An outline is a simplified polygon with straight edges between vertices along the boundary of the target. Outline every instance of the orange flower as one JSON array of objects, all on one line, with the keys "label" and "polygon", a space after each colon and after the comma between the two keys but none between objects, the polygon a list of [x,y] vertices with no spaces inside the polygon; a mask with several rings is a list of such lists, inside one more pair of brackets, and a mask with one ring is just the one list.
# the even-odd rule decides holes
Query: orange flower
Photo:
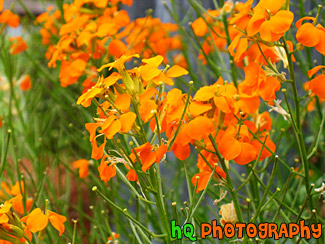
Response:
[{"label": "orange flower", "polygon": [[115,72],[109,76],[104,79],[103,76],[101,76],[99,77],[97,82],[93,87],[89,89],[78,98],[77,103],[78,104],[80,104],[85,107],[89,107],[91,104],[92,99],[98,96],[103,93],[104,93],[103,86],[111,86],[115,84],[118,80],[122,78],[122,76],[121,76]]},{"label": "orange flower", "polygon": [[[106,139],[112,139],[118,132],[127,133],[132,129],[134,123],[136,118],[136,114],[132,112],[127,112],[120,115],[116,114],[117,115],[111,114],[107,118],[105,114],[105,117],[97,120],[100,122],[92,123],[86,123],[85,126],[90,134],[90,140],[92,147],[92,155],[91,157],[97,160],[103,156],[106,143]],[[97,146],[96,133],[98,127],[101,127],[101,130],[98,132],[103,134],[101,135],[105,135],[103,143],[99,147]],[[122,102],[117,104],[121,106],[120,108],[128,109],[128,106],[123,105]],[[127,97],[129,96],[119,95],[123,97],[122,100],[128,100]],[[108,104],[110,107],[110,103],[105,103]]]},{"label": "orange flower", "polygon": [[154,112],[155,112],[158,106],[157,105],[154,100],[146,100],[142,102],[141,103],[139,107],[139,111],[141,118],[145,123],[149,121],[154,116]]},{"label": "orange flower", "polygon": [[[325,99],[325,76],[324,71],[322,74],[318,75],[316,75],[314,79],[310,80],[309,87],[310,90],[321,99]],[[325,66],[319,65],[321,66],[317,66],[307,72],[309,77],[310,78],[316,74],[320,69],[324,69],[323,71],[325,70]]]},{"label": "orange flower", "polygon": [[[120,235],[114,232],[112,232],[112,234],[114,238],[114,239],[118,239],[120,236]],[[115,243],[111,240],[113,240],[112,236],[111,236],[109,237],[108,238],[108,243]]]},{"label": "orange flower", "polygon": [[263,130],[270,131],[272,127],[272,120],[269,114],[269,112],[265,111],[261,114],[258,114],[257,117],[256,122],[256,126],[257,126],[259,131],[265,131]]},{"label": "orange flower", "polygon": [[239,90],[244,93],[248,95],[254,95],[256,92],[263,100],[268,101],[272,101],[276,99],[275,92],[279,90],[280,90],[281,86],[280,82],[277,78],[270,76],[266,76],[266,74],[262,67],[254,62],[252,62],[247,66],[246,66],[244,70],[245,72],[245,79],[239,86]]},{"label": "orange flower", "polygon": [[303,24],[301,23],[305,20],[311,20],[316,21],[314,17],[306,17],[302,18],[296,22],[296,26],[298,30],[296,34],[297,41],[303,45],[304,46],[311,47],[315,47],[316,50],[323,55],[325,55],[325,29],[321,24],[317,24],[317,26],[316,27],[314,23],[310,23],[308,22]]},{"label": "orange flower", "polygon": [[[269,157],[273,154],[271,152],[275,153],[275,149],[276,147],[273,141],[271,140],[269,135],[265,133],[262,133],[259,137],[260,142],[256,139],[251,142],[251,144],[255,149],[258,154],[261,150],[263,146],[263,150],[260,156],[259,162],[260,161],[261,161],[268,157]],[[265,144],[264,148],[263,145],[263,144],[265,140]],[[266,135],[268,135],[267,138],[266,137]],[[268,148],[268,149],[266,148],[267,146]],[[264,139],[266,138],[266,140]]]},{"label": "orange flower", "polygon": [[113,115],[111,115],[101,124],[101,128],[103,128],[98,132],[103,133],[104,133],[107,139],[111,139],[113,138],[115,134],[119,132],[122,126],[120,121],[117,116]]},{"label": "orange flower", "polygon": [[[237,163],[242,165],[247,164],[257,158],[257,153],[253,145],[251,145],[249,132],[246,125],[241,125],[243,126],[238,127],[238,131],[234,126],[230,126],[224,131],[219,131],[216,141],[217,141],[219,151],[223,155],[226,160],[233,160]],[[239,128],[240,130],[238,133]]]},{"label": "orange flower", "polygon": [[120,40],[116,39],[115,39],[111,41],[108,47],[108,49],[109,53],[113,55],[115,58],[119,58],[121,55],[125,54],[125,53],[127,49],[126,45]]},{"label": "orange flower", "polygon": [[293,13],[289,11],[285,10],[280,10],[285,1],[285,0],[272,1],[270,0],[261,0],[256,6],[253,10],[254,12],[253,16],[249,21],[247,25],[247,36],[254,36],[259,32],[262,39],[269,42],[273,42],[279,40],[290,27],[294,17]]},{"label": "orange flower", "polygon": [[192,178],[192,184],[195,186],[197,186],[196,193],[197,193],[205,189],[211,176],[212,172],[211,172],[206,171],[195,174]]},{"label": "orange flower", "polygon": [[82,74],[86,68],[87,64],[88,57],[76,57],[76,59],[72,61],[67,61],[63,60],[61,66],[61,68],[59,76],[61,84],[62,87],[66,87],[73,84],[77,82],[79,78]]},{"label": "orange flower", "polygon": [[125,113],[120,116],[121,126],[121,132],[127,133],[131,130],[136,119],[136,114],[132,112],[127,112],[129,113]]},{"label": "orange flower", "polygon": [[92,147],[92,151],[91,158],[95,159],[96,160],[97,160],[103,157],[104,153],[104,149],[106,144],[106,137],[104,137],[104,141],[98,148],[96,140],[92,141],[91,143]]},{"label": "orange flower", "polygon": [[20,194],[23,193],[24,193],[24,182],[22,181],[18,182],[18,181],[10,188],[10,192],[7,193],[11,193],[10,194],[15,196]]},{"label": "orange flower", "polygon": [[[18,194],[18,195],[10,199],[9,201],[12,205],[13,209],[20,214],[24,214],[25,210],[24,209],[23,200],[23,196],[20,194]],[[29,212],[32,204],[33,200],[32,198],[28,198],[26,201],[26,211]]]},{"label": "orange flower", "polygon": [[269,21],[264,21],[259,30],[260,35],[263,40],[271,42],[274,42],[280,39],[284,34],[286,32],[290,29],[291,24],[294,18],[294,14],[292,12],[284,10],[280,10],[280,11],[275,14],[275,15],[270,17]]},{"label": "orange flower", "polygon": [[188,71],[180,66],[176,65],[175,65],[168,69],[169,70],[165,73],[157,68],[162,64],[163,58],[161,55],[158,55],[154,57],[149,59],[142,59],[142,62],[146,64],[142,66],[141,65],[140,72],[141,76],[144,81],[148,82],[152,80],[156,85],[159,85],[159,82],[163,82],[167,84],[168,85],[173,85],[174,83],[171,78],[175,78],[184,75],[188,74]]},{"label": "orange flower", "polygon": [[90,163],[88,160],[84,159],[81,159],[73,162],[73,167],[77,169],[79,169],[79,177],[81,178],[85,178],[87,177],[89,172],[88,171],[88,167]]},{"label": "orange flower", "polygon": [[30,213],[26,216],[21,219],[21,221],[26,223],[27,228],[33,233],[35,233],[39,231],[41,231],[47,227],[49,220],[53,227],[59,231],[59,235],[61,236],[65,230],[64,223],[66,221],[66,217],[58,214],[54,212],[47,210],[46,214],[43,213],[40,208],[36,208]]},{"label": "orange flower", "polygon": [[171,148],[174,154],[179,160],[183,161],[189,157],[191,152],[190,145],[188,144],[184,145],[178,144],[176,141]]},{"label": "orange flower", "polygon": [[194,30],[195,35],[200,37],[204,36],[207,32],[208,31],[208,27],[206,23],[202,17],[201,17],[197,19],[192,23],[193,32]]},{"label": "orange flower", "polygon": [[[166,121],[168,125],[172,125],[172,123],[178,122],[180,119],[185,108],[185,100],[187,96],[186,94],[183,94],[181,90],[176,88],[172,88],[167,94],[167,99],[166,103],[167,111]],[[170,137],[170,134],[166,136]]]},{"label": "orange flower", "polygon": [[[142,171],[145,172],[155,163],[159,164],[162,158],[163,158],[167,151],[167,145],[162,145],[158,147],[153,146],[148,142],[134,149],[135,151],[138,155],[141,160],[142,166]],[[130,157],[134,163],[136,161],[136,157],[133,151]]]},{"label": "orange flower", "polygon": [[0,224],[8,223],[9,219],[9,217],[7,215],[8,212],[10,211],[12,204],[7,201],[5,201],[5,203],[1,205],[0,206]]},{"label": "orange flower", "polygon": [[20,22],[19,16],[13,13],[9,10],[5,10],[1,13],[0,14],[0,23],[8,24],[10,26],[14,28],[18,27],[18,26]]},{"label": "orange flower", "polygon": [[209,136],[209,135],[215,128],[211,120],[208,118],[204,116],[199,116],[189,122],[186,128],[188,137],[194,140],[201,140]]},{"label": "orange flower", "polygon": [[100,72],[104,69],[107,68],[109,68],[110,71],[112,68],[116,68],[119,72],[120,73],[122,73],[125,68],[124,66],[125,62],[135,57],[135,58],[139,58],[139,56],[138,54],[134,54],[129,56],[123,55],[118,59],[113,62],[106,64],[101,66],[97,71]]},{"label": "orange flower", "polygon": [[[212,172],[211,170],[209,171],[205,171],[195,174],[192,178],[192,183],[195,187],[197,185],[196,193],[197,193],[205,189],[208,183],[210,177],[211,177]],[[226,173],[218,166],[217,166],[215,171],[217,175],[222,176],[220,177],[226,178]]]},{"label": "orange flower", "polygon": [[15,55],[26,50],[28,47],[25,41],[21,37],[17,36],[18,37],[13,37],[9,38],[9,41],[12,43],[10,47],[10,53],[14,55]]},{"label": "orange flower", "polygon": [[[110,179],[116,175],[116,168],[115,164],[119,162],[124,162],[121,160],[117,160],[117,158],[111,157],[107,155],[105,155],[102,159],[99,167],[98,168],[101,180],[105,182],[110,181]],[[109,158],[108,159],[108,160],[105,159]]]},{"label": "orange flower", "polygon": [[219,78],[217,82],[215,84],[208,86],[201,87],[196,93],[193,99],[194,101],[208,102],[212,103],[215,106],[221,111],[225,113],[230,113],[234,112],[234,109],[235,105],[233,97],[237,94],[237,90],[235,86],[232,84],[226,84],[224,85],[223,79]]},{"label": "orange flower", "polygon": [[23,77],[19,79],[20,84],[20,88],[22,91],[26,91],[31,89],[32,88],[32,84],[31,80],[30,75],[27,75],[23,76]]}]

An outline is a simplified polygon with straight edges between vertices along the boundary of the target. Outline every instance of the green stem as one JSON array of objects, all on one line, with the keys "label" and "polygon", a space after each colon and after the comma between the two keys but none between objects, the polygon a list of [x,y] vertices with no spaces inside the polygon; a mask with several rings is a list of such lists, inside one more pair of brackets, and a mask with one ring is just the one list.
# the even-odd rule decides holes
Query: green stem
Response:
[{"label": "green stem", "polygon": [[252,223],[255,223],[256,220],[263,206],[262,206],[264,202],[265,201],[272,184],[274,179],[276,170],[277,162],[278,157],[276,155],[272,171],[271,176],[265,191],[258,207],[253,218],[251,220]]},{"label": "green stem", "polygon": [[189,90],[187,96],[187,98],[184,110],[183,111],[182,116],[179,122],[178,126],[174,135],[170,143],[169,144],[167,151],[171,150],[170,149],[173,145],[176,138],[178,134],[184,118],[186,113],[187,108],[189,104],[190,98],[192,96],[190,96],[192,88],[193,82],[189,82]]},{"label": "green stem", "polygon": [[159,216],[162,222],[163,228],[166,235],[165,238],[166,243],[171,243],[171,235],[168,220],[168,215],[166,211],[165,204],[164,206],[163,193],[161,183],[159,168],[159,164],[158,166],[157,164],[156,173],[154,167],[151,167],[149,171],[152,182],[156,189],[154,196]]},{"label": "green stem", "polygon": [[153,233],[148,229],[140,223],[140,222],[130,215],[126,209],[122,209],[117,205],[113,202],[101,192],[100,192],[96,186],[95,185],[92,189],[92,191],[94,191],[105,200],[108,204],[126,217],[142,229],[151,236],[154,237],[165,237],[165,235],[157,235]]},{"label": "green stem", "polygon": [[210,133],[209,138],[210,140],[218,157],[223,169],[226,174],[226,178],[228,185],[229,183],[230,193],[234,204],[238,219],[240,223],[244,223],[244,220],[242,216],[241,208],[240,208],[237,196],[237,193],[234,188],[233,185],[227,166],[226,166],[224,158],[221,155],[219,151],[216,143],[211,134]]},{"label": "green stem", "polygon": [[[285,39],[283,36],[283,43],[288,60],[289,66],[290,79],[293,81],[291,84],[293,92],[295,109],[296,115],[296,123],[297,131],[295,131],[296,136],[300,155],[301,157],[302,163],[304,167],[304,173],[306,192],[308,192],[310,187],[309,170],[309,164],[306,151],[303,135],[302,131],[302,127],[300,119],[300,107],[298,94],[295,76],[294,72],[294,68],[290,53]],[[314,205],[311,197],[309,200],[309,204],[311,209],[314,209]]]},{"label": "green stem", "polygon": [[[237,76],[236,67],[234,61],[234,59],[228,51],[230,62],[231,72],[234,84],[237,88]],[[230,35],[229,33],[227,17],[225,13],[225,11],[223,11],[222,18],[224,26],[225,34],[226,32],[227,46],[229,47],[231,43]],[[221,0],[221,6],[224,6],[224,0]]]}]

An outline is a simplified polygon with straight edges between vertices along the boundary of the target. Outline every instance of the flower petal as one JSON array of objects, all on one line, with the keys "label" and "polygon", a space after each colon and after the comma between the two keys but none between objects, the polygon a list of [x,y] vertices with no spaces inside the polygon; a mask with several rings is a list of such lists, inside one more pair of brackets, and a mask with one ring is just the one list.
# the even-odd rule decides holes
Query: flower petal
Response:
[{"label": "flower petal", "polygon": [[170,78],[181,77],[179,76],[187,75],[189,72],[185,69],[182,67],[178,65],[176,65],[172,66],[166,73],[166,76]]},{"label": "flower petal", "polygon": [[36,208],[29,214],[27,219],[26,224],[29,230],[33,233],[35,233],[44,229],[48,224],[48,216],[44,215],[40,208]]}]

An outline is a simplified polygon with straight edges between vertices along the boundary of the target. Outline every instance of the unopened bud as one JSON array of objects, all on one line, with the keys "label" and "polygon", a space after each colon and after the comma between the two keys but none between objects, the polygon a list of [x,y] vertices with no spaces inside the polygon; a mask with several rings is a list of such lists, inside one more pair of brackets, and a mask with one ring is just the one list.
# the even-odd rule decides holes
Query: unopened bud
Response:
[{"label": "unopened bud", "polygon": [[234,97],[235,100],[238,101],[240,100],[240,96],[237,94],[235,94]]},{"label": "unopened bud", "polygon": [[304,49],[304,46],[300,43],[299,42],[296,46],[297,50],[299,50],[299,51]]}]

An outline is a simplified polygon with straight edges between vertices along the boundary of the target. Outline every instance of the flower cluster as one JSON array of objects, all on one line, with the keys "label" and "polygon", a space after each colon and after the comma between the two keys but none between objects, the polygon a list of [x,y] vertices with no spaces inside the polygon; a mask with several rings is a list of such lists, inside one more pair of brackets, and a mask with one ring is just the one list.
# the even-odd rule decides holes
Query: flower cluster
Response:
[{"label": "flower cluster", "polygon": [[[192,27],[196,35],[204,38],[203,50],[207,56],[216,47],[220,49],[228,49],[229,53],[233,56],[235,63],[240,67],[246,66],[249,62],[255,62],[259,64],[267,64],[267,60],[271,60],[271,62],[275,63],[281,60],[285,60],[283,47],[273,44],[277,41],[289,30],[294,17],[291,11],[281,9],[284,4],[284,0],[273,2],[275,1],[262,0],[252,9],[253,0],[249,0],[244,3],[240,2],[233,4],[229,3],[218,10],[208,11],[209,16],[205,16],[205,21],[201,18],[194,21]],[[222,18],[222,14],[229,14],[230,17],[227,20],[227,31]],[[288,43],[291,52],[293,45],[289,40]],[[227,47],[227,39],[229,39],[229,46]],[[208,27],[208,23],[212,30],[210,31]],[[201,53],[199,58],[204,58]],[[211,36],[207,34],[210,32]]]},{"label": "flower cluster", "polygon": [[[280,87],[280,83],[275,77],[268,77],[258,64],[247,67],[247,76],[238,89],[231,83],[226,82],[221,78],[213,85],[202,87],[192,96],[176,88],[165,92],[165,85],[173,85],[173,78],[188,74],[184,68],[176,65],[160,70],[158,66],[162,65],[163,57],[159,55],[149,59],[142,59],[142,66],[127,70],[123,64],[128,60],[139,55],[123,56],[114,62],[102,66],[98,71],[108,68],[111,74],[106,77],[100,76],[96,85],[80,96],[77,103],[87,107],[95,99],[99,106],[98,110],[99,118],[95,118],[96,123],[86,123],[86,128],[90,134],[90,141],[92,145],[92,159],[102,159],[99,170],[102,179],[106,181],[116,174],[115,164],[119,162],[110,156],[104,155],[106,139],[113,140],[116,133],[140,136],[143,144],[132,149],[132,153],[120,162],[124,162],[129,171],[127,176],[129,180],[138,180],[137,174],[134,170],[135,161],[141,161],[141,171],[145,172],[155,163],[162,161],[168,151],[172,151],[179,160],[186,160],[190,155],[192,144],[200,153],[197,164],[200,172],[192,178],[200,176],[198,190],[203,190],[215,164],[218,164],[218,157],[214,151],[214,143],[218,146],[218,150],[226,160],[233,160],[239,164],[246,164],[257,159],[261,160],[272,155],[275,147],[268,134],[272,126],[272,122],[268,112],[258,113],[260,98],[271,102],[275,97],[275,93]],[[148,123],[152,131],[159,136],[159,144],[153,144],[146,140],[146,133],[141,130]],[[225,172],[218,166],[215,170],[220,176],[225,178]],[[103,137],[101,145],[97,145],[99,137]],[[99,98],[105,102],[99,104],[95,97]],[[168,139],[163,138],[163,133]],[[258,74],[259,79],[254,78]]]},{"label": "flower cluster", "polygon": [[[36,23],[43,25],[41,31],[43,45],[48,45],[48,50],[46,56],[49,60],[48,66],[52,67],[56,67],[57,61],[61,61],[60,76],[61,86],[65,87],[76,83],[81,76],[86,74],[89,77],[83,83],[84,90],[86,90],[94,85],[96,76],[95,68],[96,60],[104,60],[104,62],[118,58],[122,55],[130,55],[136,53],[140,53],[142,57],[150,57],[155,53],[163,56],[166,63],[167,60],[166,55],[168,51],[175,49],[180,49],[180,40],[175,36],[170,38],[170,33],[176,31],[177,27],[175,24],[163,23],[157,18],[152,18],[149,14],[146,18],[141,18],[131,21],[127,11],[118,9],[118,3],[131,5],[133,1],[108,1],[110,0],[98,1],[86,1],[75,1],[70,4],[63,4],[64,16],[61,16],[61,12],[50,7],[48,11],[37,17]],[[56,39],[59,34],[59,40]]]},{"label": "flower cluster", "polygon": [[[4,3],[0,4],[0,33],[2,34],[6,26],[7,27],[8,26],[13,28],[17,28],[20,24],[20,20],[19,16],[7,9],[3,11],[3,4]],[[28,47],[24,39],[19,36],[15,36],[17,37],[13,37],[9,38],[9,40],[12,44],[10,48],[10,53],[14,55],[15,55],[26,50]]]},{"label": "flower cluster", "polygon": [[[67,218],[47,209],[47,201],[46,206],[45,215],[40,208],[36,208],[31,211],[31,207],[33,206],[33,198],[26,198],[23,180],[12,186],[10,186],[4,182],[1,182],[0,200],[5,203],[0,205],[0,240],[8,241],[4,243],[29,243],[32,239],[32,233],[39,232],[38,238],[41,242],[45,237],[45,229],[50,221],[54,228],[58,230],[60,235],[62,235],[65,229],[64,224]],[[21,218],[17,215],[25,216]],[[11,196],[9,200],[7,196]],[[29,212],[29,215],[25,214]]]},{"label": "flower cluster", "polygon": [[[218,204],[221,225],[259,221],[274,214],[272,222],[277,222],[288,215],[291,219],[319,220],[321,215],[315,207],[316,199],[313,189],[322,166],[324,112],[322,108],[325,98],[325,66],[318,63],[320,55],[325,56],[325,30],[320,19],[322,6],[298,18],[290,9],[290,1],[280,0],[275,1],[267,0],[227,1],[213,10],[205,10],[198,1],[187,1],[199,16],[185,28],[180,25],[189,19],[191,11],[182,19],[178,18],[176,0],[165,6],[177,24],[164,23],[148,10],[145,17],[132,20],[125,8],[133,4],[133,0],[85,0],[57,1],[57,8],[49,7],[46,12],[34,18],[32,13],[27,14],[40,28],[41,42],[47,49],[45,66],[59,69],[57,81],[62,87],[56,86],[53,92],[42,82],[32,84],[31,79],[38,80],[38,74],[50,79],[54,86],[56,81],[30,51],[25,52],[25,59],[30,59],[33,75],[25,75],[24,70],[14,56],[28,49],[28,45],[21,36],[6,38],[7,28],[15,28],[20,25],[20,18],[9,10],[3,10],[3,0],[0,0],[1,67],[4,72],[0,77],[1,90],[8,92],[8,109],[0,117],[0,125],[3,129],[0,172],[7,177],[0,186],[0,244],[39,243],[52,240],[52,230],[59,238],[70,239],[74,243],[86,240],[113,243],[142,241],[171,243],[175,240],[170,231],[170,217],[174,218],[176,223],[200,220],[210,215],[199,210],[206,196]],[[78,97],[76,103],[86,108],[94,108],[93,120],[89,121],[89,114],[84,111],[78,119],[79,126],[85,124],[85,134],[75,137],[71,132],[64,135],[66,119],[72,118],[69,128],[78,130],[73,120],[79,112],[65,104],[76,99],[76,91]],[[77,219],[62,238],[67,217],[49,210],[48,200],[42,205],[40,199],[55,199],[58,207],[69,201],[68,215],[77,215],[82,234],[77,236]],[[31,109],[26,108],[30,98],[22,93],[16,94],[17,84],[25,92],[33,86],[40,92]],[[186,178],[188,199],[180,209],[175,203],[183,199],[183,194],[175,195],[182,186],[178,176]],[[44,115],[45,127],[41,120],[31,123],[27,120],[33,115],[51,108],[52,102],[59,105]],[[171,180],[161,169],[163,162],[172,166],[176,176],[174,182],[165,182],[164,178]],[[136,197],[134,202],[117,193],[121,182]],[[52,175],[58,176],[59,187],[46,186],[51,179],[43,171],[49,166]],[[25,148],[34,167],[25,167],[19,159]],[[82,89],[68,91],[63,88],[80,82]],[[84,199],[95,193],[104,200],[105,204],[100,203],[94,198]],[[308,112],[315,108],[318,114],[311,122]],[[73,150],[58,151],[72,141]],[[57,108],[65,110],[56,124]],[[37,105],[45,96],[51,94],[51,100]],[[25,145],[17,152],[20,135]],[[101,218],[108,213],[111,219],[102,223]],[[54,139],[44,133],[53,128]],[[73,155],[75,161],[69,165],[64,162],[71,159],[68,155]],[[214,182],[219,191],[212,191],[209,187]],[[71,185],[77,185],[75,192],[66,190]],[[271,111],[278,113],[276,121],[271,118]],[[133,232],[128,230],[123,221],[128,221]],[[123,208],[125,204],[134,204],[135,208]],[[306,82],[298,74],[298,68],[306,78]],[[60,165],[70,172],[62,174]],[[13,161],[17,171],[10,172]],[[190,63],[190,58],[198,55],[197,59]],[[57,144],[52,148],[52,141],[57,139]],[[322,193],[318,200],[324,203]],[[282,130],[271,129],[280,125]],[[89,152],[90,157],[80,159]],[[30,199],[31,189],[36,191]],[[155,221],[158,213],[161,222]],[[23,178],[27,170],[29,178]],[[244,244],[248,237],[242,236]],[[34,186],[29,189],[26,182]],[[146,216],[141,218],[142,209]],[[298,157],[291,161],[291,155]],[[119,214],[125,217],[121,222]],[[186,82],[190,76],[193,81]]]},{"label": "flower cluster", "polygon": [[[276,77],[282,81],[286,81],[285,75],[280,73],[273,64],[282,61],[284,68],[288,68],[288,58],[295,62],[294,52],[303,49],[304,46],[309,47],[314,47],[317,51],[323,55],[325,54],[325,30],[323,26],[317,22],[317,17],[304,17],[298,20],[295,24],[297,29],[296,36],[297,43],[295,51],[293,42],[283,39],[284,34],[290,29],[295,15],[286,6],[284,0],[277,1],[261,0],[252,8],[253,0],[249,0],[245,2],[239,2],[235,4],[229,2],[219,9],[215,10],[209,10],[201,17],[195,20],[192,24],[193,31],[196,36],[203,38],[202,49],[204,53],[199,54],[199,59],[203,59],[205,64],[207,56],[217,48],[221,50],[227,50],[237,65],[245,70],[245,74],[249,73],[252,77],[257,74],[257,66],[271,66],[271,70],[267,72],[268,79],[267,83],[270,87],[274,85],[275,89],[279,90],[279,84],[272,76]],[[323,83],[323,78],[321,75],[314,78],[309,86],[310,82],[305,84],[305,89],[309,90],[323,100],[324,91],[322,91]],[[318,66],[308,72],[310,79],[322,66]],[[224,23],[223,18],[225,14],[229,15],[228,19]],[[308,108],[314,107],[312,102]],[[245,94],[250,89],[244,89]],[[264,71],[260,69],[263,74],[264,77]],[[312,23],[308,22],[303,21],[312,21]],[[283,42],[279,42],[282,38]],[[246,85],[240,84],[247,87],[247,82]],[[270,101],[263,98],[266,101]]]}]

